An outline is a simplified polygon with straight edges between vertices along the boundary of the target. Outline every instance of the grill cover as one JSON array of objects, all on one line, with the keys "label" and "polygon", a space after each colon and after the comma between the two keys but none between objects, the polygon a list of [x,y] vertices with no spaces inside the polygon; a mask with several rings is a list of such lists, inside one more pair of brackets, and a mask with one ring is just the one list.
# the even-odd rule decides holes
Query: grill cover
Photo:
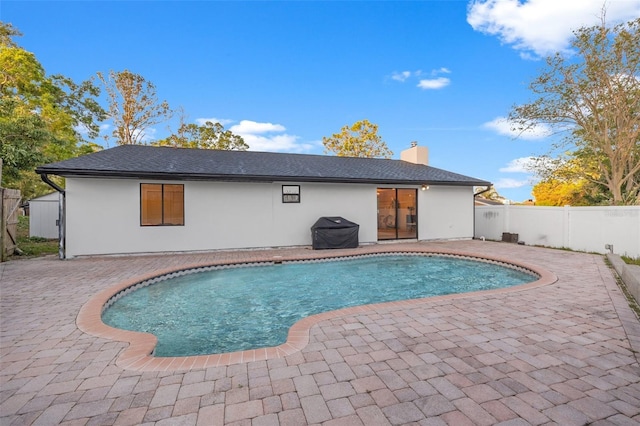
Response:
[{"label": "grill cover", "polygon": [[357,248],[359,243],[358,237],[359,225],[341,217],[320,217],[311,228],[312,236],[312,246],[313,250],[322,249],[353,248]]}]

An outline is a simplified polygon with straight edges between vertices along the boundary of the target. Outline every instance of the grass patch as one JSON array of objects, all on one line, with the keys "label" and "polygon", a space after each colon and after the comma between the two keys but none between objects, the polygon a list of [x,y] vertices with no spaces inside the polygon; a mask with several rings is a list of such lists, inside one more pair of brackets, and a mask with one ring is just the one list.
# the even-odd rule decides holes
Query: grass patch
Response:
[{"label": "grass patch", "polygon": [[640,304],[631,293],[622,279],[613,266],[609,260],[605,255],[604,259],[605,263],[611,270],[618,286],[621,290],[625,297],[629,306],[639,320],[640,320]]},{"label": "grass patch", "polygon": [[29,216],[19,216],[19,221],[17,229],[17,246],[20,254],[14,254],[11,258],[15,259],[25,257],[37,257],[54,254],[58,253],[58,239],[47,239],[39,237],[29,237]]},{"label": "grass patch", "polygon": [[640,267],[640,257],[636,258],[630,258],[632,257],[622,255],[621,257],[623,261],[627,264],[634,265],[639,265]]},{"label": "grass patch", "polygon": [[535,244],[530,247],[534,247],[551,249],[570,252],[579,253],[584,253],[598,255],[603,255],[603,253],[601,253],[593,251],[587,251],[574,249],[567,247],[559,247],[540,245]]}]

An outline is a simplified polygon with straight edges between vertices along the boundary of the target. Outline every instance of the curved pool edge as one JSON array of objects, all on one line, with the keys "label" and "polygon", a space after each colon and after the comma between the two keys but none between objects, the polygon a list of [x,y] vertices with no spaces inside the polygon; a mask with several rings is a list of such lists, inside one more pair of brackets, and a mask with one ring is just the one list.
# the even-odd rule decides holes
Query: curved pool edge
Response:
[{"label": "curved pool edge", "polygon": [[[282,358],[300,351],[309,343],[311,327],[320,322],[329,319],[391,308],[410,308],[419,304],[513,292],[523,291],[555,283],[557,279],[555,274],[539,266],[494,256],[489,256],[479,253],[427,248],[396,249],[376,247],[375,251],[362,252],[351,255],[339,255],[329,252],[313,252],[306,256],[266,256],[262,259],[253,259],[249,262],[215,262],[191,263],[163,270],[158,270],[131,278],[105,289],[94,296],[81,307],[75,323],[81,331],[94,336],[130,344],[117,358],[116,365],[126,370],[141,371],[179,371],[231,365],[248,362]],[[233,264],[247,264],[304,261],[322,259],[341,258],[394,253],[413,253],[429,255],[442,255],[457,256],[488,260],[527,269],[539,276],[538,280],[532,282],[504,288],[396,301],[349,307],[317,314],[301,319],[291,326],[285,343],[278,346],[227,353],[177,357],[156,357],[152,355],[157,342],[156,336],[147,333],[118,329],[104,324],[101,319],[104,306],[117,294],[126,289],[142,282],[161,276],[186,270]]]}]

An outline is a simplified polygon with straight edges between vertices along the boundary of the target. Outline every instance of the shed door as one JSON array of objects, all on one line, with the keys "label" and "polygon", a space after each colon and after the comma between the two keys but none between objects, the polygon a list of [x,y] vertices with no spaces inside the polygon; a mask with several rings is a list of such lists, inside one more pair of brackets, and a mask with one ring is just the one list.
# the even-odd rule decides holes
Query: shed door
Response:
[{"label": "shed door", "polygon": [[378,240],[407,239],[417,239],[417,189],[377,188]]}]

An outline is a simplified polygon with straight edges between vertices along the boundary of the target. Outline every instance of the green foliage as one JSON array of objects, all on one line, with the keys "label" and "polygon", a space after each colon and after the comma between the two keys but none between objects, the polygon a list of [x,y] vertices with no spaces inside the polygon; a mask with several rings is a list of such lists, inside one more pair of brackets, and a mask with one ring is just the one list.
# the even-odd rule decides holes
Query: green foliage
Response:
[{"label": "green foliage", "polygon": [[100,94],[100,88],[95,85],[92,79],[84,81],[79,84],[76,83],[69,78],[61,75],[54,75],[49,78],[51,83],[48,88],[48,92],[52,99],[51,103],[58,110],[65,111],[72,118],[74,135],[77,141],[91,144],[76,129],[80,127],[89,139],[95,139],[98,135],[100,130],[99,123],[107,118],[106,113],[97,101]]},{"label": "green foliage", "polygon": [[6,45],[0,45],[0,93],[3,97],[17,97],[21,98],[26,107],[33,106],[39,106],[45,79],[45,72],[41,65],[36,59],[34,54],[18,47]]},{"label": "green foliage", "polygon": [[39,237],[29,237],[29,216],[19,216],[19,219],[17,231],[17,247],[19,250],[21,257],[39,257],[41,256],[57,254],[59,249],[58,239],[47,239]]},{"label": "green foliage", "polygon": [[15,28],[11,23],[4,23],[0,22],[0,45],[5,46],[12,47],[16,47],[16,43],[14,42],[13,38],[18,36],[22,36],[22,33]]},{"label": "green foliage", "polygon": [[18,178],[20,171],[34,168],[46,159],[43,148],[48,143],[55,143],[55,136],[47,127],[43,119],[38,114],[21,114],[16,111],[19,105],[17,100],[9,97],[1,97],[0,102],[0,156],[3,160],[3,181],[11,182]]},{"label": "green foliage", "polygon": [[2,186],[21,189],[23,198],[44,194],[49,188],[40,180],[33,170],[40,164],[67,159],[86,151],[86,143],[79,129],[83,129],[89,137],[95,137],[98,132],[98,121],[104,119],[105,113],[96,100],[100,90],[89,80],[77,85],[70,79],[63,76],[47,76],[34,54],[18,47],[11,37],[21,34],[10,25],[0,22],[0,155],[3,160]]},{"label": "green foliage", "polygon": [[323,144],[325,148],[325,153],[334,153],[338,156],[375,158],[392,158],[393,152],[388,149],[386,144],[378,134],[378,126],[365,119],[357,122],[350,126],[346,124],[339,133],[334,134],[330,137],[323,137]]},{"label": "green foliage", "polygon": [[127,70],[121,71],[115,71],[111,70],[107,76],[102,73],[97,74],[106,89],[109,101],[109,117],[114,121],[114,130],[112,134],[118,145],[131,144],[142,144],[147,136],[146,131],[154,125],[170,119],[173,113],[166,101],[158,102],[155,85],[139,75]]},{"label": "green foliage", "polygon": [[623,261],[627,264],[640,266],[640,257],[634,258],[628,256],[622,255],[621,257]]},{"label": "green foliage", "polygon": [[[538,98],[527,104],[514,107],[509,116],[515,130],[522,131],[543,123],[566,135],[561,147],[570,147],[566,154],[579,165],[574,171],[576,176],[605,188],[611,204],[640,204],[640,48],[640,18],[608,29],[605,25],[576,30],[572,46],[576,55],[566,58],[559,53],[546,59],[546,69],[530,84],[530,89]],[[546,163],[551,168],[563,161]]]},{"label": "green foliage", "polygon": [[233,134],[230,130],[225,130],[221,124],[207,121],[204,125],[200,126],[196,124],[181,124],[176,134],[173,134],[167,138],[152,143],[151,145],[160,146],[166,146],[188,148],[226,150],[236,150],[243,151],[248,149],[249,147],[241,136]]}]

